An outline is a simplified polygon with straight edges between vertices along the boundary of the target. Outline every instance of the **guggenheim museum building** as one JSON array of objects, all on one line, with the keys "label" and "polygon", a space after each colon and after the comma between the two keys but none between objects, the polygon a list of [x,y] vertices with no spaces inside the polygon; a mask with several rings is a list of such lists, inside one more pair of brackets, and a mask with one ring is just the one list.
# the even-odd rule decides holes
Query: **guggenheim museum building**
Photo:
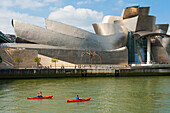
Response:
[{"label": "guggenheim museum building", "polygon": [[[150,7],[146,7],[132,6],[133,7],[128,7],[123,10],[121,16],[104,16],[102,23],[96,23],[92,24],[94,29],[95,33],[89,32],[85,30],[56,21],[45,19],[46,28],[44,28],[20,21],[13,19],[12,21],[12,25],[14,29],[16,38],[16,43],[2,43],[0,47],[17,48],[23,48],[31,50],[37,50],[39,54],[50,57],[57,56],[61,60],[71,63],[76,64],[90,64],[88,63],[107,64],[123,65],[132,64],[145,64],[158,63],[169,64],[170,62],[169,58],[170,54],[170,44],[169,39],[170,35],[166,34],[169,26],[169,24],[155,24],[156,18],[155,16],[149,15]],[[1,37],[0,39],[6,40]]]}]

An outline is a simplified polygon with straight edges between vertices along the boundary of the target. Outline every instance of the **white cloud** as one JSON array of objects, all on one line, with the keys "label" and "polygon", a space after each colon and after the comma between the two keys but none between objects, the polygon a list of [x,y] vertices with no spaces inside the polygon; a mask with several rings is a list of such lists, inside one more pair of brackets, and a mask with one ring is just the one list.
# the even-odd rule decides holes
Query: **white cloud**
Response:
[{"label": "white cloud", "polygon": [[120,8],[116,7],[111,9],[113,10],[111,11],[117,11],[121,9],[122,8],[118,7]]},{"label": "white cloud", "polygon": [[45,26],[44,19],[40,17],[31,16],[27,14],[23,14],[11,11],[4,9],[0,9],[0,31],[1,31],[6,34],[9,33],[15,34],[14,33],[14,32],[11,22],[12,19],[16,19],[19,20],[32,24],[37,25],[43,27]]},{"label": "white cloud", "polygon": [[44,0],[44,2],[53,3],[54,2],[58,2],[58,0]]},{"label": "white cloud", "polygon": [[13,6],[13,4],[11,0],[1,0],[0,5],[2,8],[5,8]]},{"label": "white cloud", "polygon": [[[88,0],[84,1],[81,1],[77,2],[77,6],[78,5],[91,4],[92,3],[92,0]],[[105,0],[94,0],[93,2],[103,2],[107,0]]]},{"label": "white cloud", "polygon": [[118,0],[117,2],[119,6],[123,6],[124,4],[123,0]]},{"label": "white cloud", "polygon": [[135,6],[139,6],[139,4],[136,4],[130,3],[126,5],[126,7]]},{"label": "white cloud", "polygon": [[51,3],[57,4],[60,3],[60,5],[62,1],[60,0],[1,0],[0,5],[0,7],[5,8],[14,7],[18,7],[24,9],[31,9],[40,8],[46,6],[47,6]]},{"label": "white cloud", "polygon": [[103,2],[107,0],[105,0],[94,0],[97,2]]},{"label": "white cloud", "polygon": [[92,3],[91,2],[91,0],[87,0],[85,1],[81,1],[77,2],[77,5],[88,4]]},{"label": "white cloud", "polygon": [[33,0],[16,0],[16,1],[15,5],[20,7],[24,9],[29,9],[42,7],[46,5],[44,2],[41,2]]},{"label": "white cloud", "polygon": [[117,3],[116,7],[114,7],[113,6],[112,11],[119,11],[121,8],[122,10],[122,8],[125,4],[123,0],[117,0],[117,2],[115,3]]},{"label": "white cloud", "polygon": [[[18,0],[1,0],[0,9],[0,31],[1,31],[5,33],[14,33],[14,31],[12,25],[11,26],[11,21],[13,18],[19,20],[32,24],[44,27],[45,25],[44,19],[40,17],[31,16],[25,13],[15,12],[8,9],[10,7],[19,7],[25,9],[29,9],[27,8],[33,9],[42,7],[46,5],[49,5],[49,3],[53,3],[60,2],[60,0]],[[98,12],[90,9],[77,8],[76,10],[73,6],[70,5],[63,8],[58,9],[55,7],[50,7],[48,8],[52,11],[47,18],[55,20],[71,25],[90,31],[93,31],[92,24],[95,23],[101,22],[103,17],[103,13],[102,12]],[[86,3],[91,2],[91,0],[87,0]],[[98,1],[102,1],[100,0],[95,0]]]},{"label": "white cloud", "polygon": [[51,7],[55,6],[55,8],[57,7],[61,7],[63,5],[63,1],[61,0],[0,0],[0,8],[2,9],[6,9],[13,8],[22,9],[20,10],[25,9],[34,10],[34,11],[38,9],[38,10],[42,10],[48,6],[49,8],[49,10],[55,10]]},{"label": "white cloud", "polygon": [[53,12],[52,11],[48,17],[50,19],[65,23],[66,24],[72,25],[80,28],[85,29],[89,31],[93,31],[92,28],[92,24],[95,23],[101,22],[103,17],[103,13],[102,12],[98,12],[90,9],[86,9],[80,8],[75,9],[73,6],[69,5],[70,6],[66,6],[63,8],[61,8]]},{"label": "white cloud", "polygon": [[54,7],[49,7],[50,12],[51,11],[54,11],[58,8]]}]

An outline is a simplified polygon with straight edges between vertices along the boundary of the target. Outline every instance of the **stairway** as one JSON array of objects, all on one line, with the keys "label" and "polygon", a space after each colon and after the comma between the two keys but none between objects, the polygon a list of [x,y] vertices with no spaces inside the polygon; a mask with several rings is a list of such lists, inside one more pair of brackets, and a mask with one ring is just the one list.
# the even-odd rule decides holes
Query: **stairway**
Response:
[{"label": "stairway", "polygon": [[[6,68],[13,68],[16,64],[14,61],[13,57],[10,55],[6,49],[0,49],[0,55],[3,61],[3,64],[2,64],[4,68],[4,64],[5,66]],[[8,67],[6,67],[7,66],[8,64]]]},{"label": "stairway", "polygon": [[[41,59],[41,60],[40,64],[44,67],[49,68],[47,67],[51,68],[55,68],[55,63],[52,63],[51,59],[52,61],[52,58],[42,55],[38,54],[38,58],[39,56]],[[66,68],[74,68],[75,64],[74,64],[60,60],[58,59],[56,63],[56,68],[61,68],[63,66]]]}]

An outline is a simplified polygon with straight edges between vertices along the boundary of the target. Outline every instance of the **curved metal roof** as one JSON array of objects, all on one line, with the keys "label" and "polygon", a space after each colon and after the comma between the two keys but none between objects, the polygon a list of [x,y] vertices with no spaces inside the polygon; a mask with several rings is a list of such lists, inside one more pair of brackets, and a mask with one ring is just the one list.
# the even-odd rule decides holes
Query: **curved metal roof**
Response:
[{"label": "curved metal roof", "polygon": [[135,36],[143,38],[150,36],[153,37],[151,36],[156,36],[169,37],[170,39],[170,35],[169,35],[165,33],[159,33],[155,32],[143,31],[138,31],[140,32],[135,32],[134,35]]}]

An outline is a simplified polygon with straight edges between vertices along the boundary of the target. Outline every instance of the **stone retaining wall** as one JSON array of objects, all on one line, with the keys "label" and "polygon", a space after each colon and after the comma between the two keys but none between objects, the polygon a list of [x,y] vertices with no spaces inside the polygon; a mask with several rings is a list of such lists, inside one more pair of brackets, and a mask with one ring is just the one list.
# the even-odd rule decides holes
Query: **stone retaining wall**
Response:
[{"label": "stone retaining wall", "polygon": [[116,70],[112,69],[76,69],[0,69],[0,78],[3,79],[21,78],[53,78],[70,77],[124,77],[137,76],[135,77],[142,76],[170,76],[170,69],[119,69],[121,70],[117,69]]}]

